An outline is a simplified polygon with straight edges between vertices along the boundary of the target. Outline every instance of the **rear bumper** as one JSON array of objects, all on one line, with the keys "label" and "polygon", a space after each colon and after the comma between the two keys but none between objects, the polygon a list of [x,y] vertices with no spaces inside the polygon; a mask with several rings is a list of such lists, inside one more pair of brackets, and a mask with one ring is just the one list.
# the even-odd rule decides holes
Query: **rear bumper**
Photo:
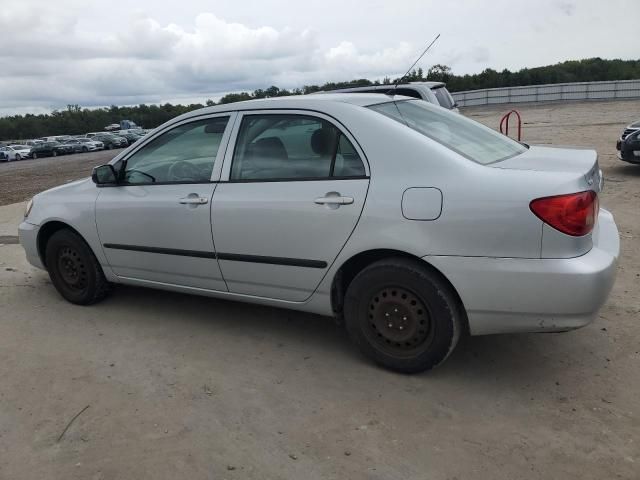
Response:
[{"label": "rear bumper", "polygon": [[45,268],[39,255],[37,245],[37,239],[40,226],[31,224],[25,221],[19,225],[19,237],[20,243],[25,251],[28,262],[35,267],[42,269],[46,269]]},{"label": "rear bumper", "polygon": [[423,259],[436,267],[449,279],[458,292],[467,312],[471,335],[502,333],[566,331],[584,326],[593,320],[607,299],[615,280],[620,245],[618,231],[612,216],[608,211],[601,209],[598,224],[593,235],[593,248],[587,253],[579,257],[560,259],[528,259],[472,257],[446,257],[428,256]]}]

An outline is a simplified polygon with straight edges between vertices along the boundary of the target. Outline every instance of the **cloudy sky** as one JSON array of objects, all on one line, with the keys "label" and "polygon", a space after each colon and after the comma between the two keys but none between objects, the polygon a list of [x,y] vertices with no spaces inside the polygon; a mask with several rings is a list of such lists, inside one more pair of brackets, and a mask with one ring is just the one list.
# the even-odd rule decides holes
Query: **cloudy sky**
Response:
[{"label": "cloudy sky", "polygon": [[76,103],[86,107],[166,102],[202,102],[228,92],[277,86],[286,88],[363,77],[375,79],[402,74],[437,32],[443,35],[419,65],[426,70],[432,63],[445,63],[456,73],[475,73],[489,67],[499,70],[545,65],[565,60],[599,56],[605,58],[639,58],[638,34],[639,0],[459,0],[454,2],[423,0],[314,1],[294,0],[202,0],[110,2],[87,0],[0,0],[0,114],[45,112]]}]

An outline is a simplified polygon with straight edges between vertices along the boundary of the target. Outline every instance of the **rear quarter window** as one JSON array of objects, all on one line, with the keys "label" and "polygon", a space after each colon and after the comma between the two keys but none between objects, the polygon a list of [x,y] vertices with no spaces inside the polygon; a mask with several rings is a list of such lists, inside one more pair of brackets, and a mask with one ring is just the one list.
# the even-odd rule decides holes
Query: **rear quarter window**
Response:
[{"label": "rear quarter window", "polygon": [[481,164],[489,164],[510,158],[524,152],[527,148],[523,145],[476,122],[456,113],[449,112],[423,101],[411,100],[390,102],[369,106],[368,108],[399,122],[467,158]]}]

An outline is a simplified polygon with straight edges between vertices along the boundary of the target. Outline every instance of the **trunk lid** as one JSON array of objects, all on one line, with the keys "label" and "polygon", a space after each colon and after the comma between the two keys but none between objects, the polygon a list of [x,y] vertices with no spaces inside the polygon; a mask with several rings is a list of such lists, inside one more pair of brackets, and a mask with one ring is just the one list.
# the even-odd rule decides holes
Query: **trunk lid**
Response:
[{"label": "trunk lid", "polygon": [[526,152],[508,159],[488,165],[492,168],[554,172],[572,173],[583,176],[588,187],[600,193],[602,187],[602,175],[598,163],[598,156],[595,150],[576,147],[560,147],[530,146]]}]

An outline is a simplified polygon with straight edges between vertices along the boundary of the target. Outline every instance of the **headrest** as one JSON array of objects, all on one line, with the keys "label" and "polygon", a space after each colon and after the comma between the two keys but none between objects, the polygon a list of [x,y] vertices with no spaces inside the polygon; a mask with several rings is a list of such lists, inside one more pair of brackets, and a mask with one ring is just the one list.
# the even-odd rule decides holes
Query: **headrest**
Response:
[{"label": "headrest", "polygon": [[311,149],[318,155],[332,155],[334,149],[337,135],[335,129],[323,128],[319,128],[313,132],[311,139]]}]

